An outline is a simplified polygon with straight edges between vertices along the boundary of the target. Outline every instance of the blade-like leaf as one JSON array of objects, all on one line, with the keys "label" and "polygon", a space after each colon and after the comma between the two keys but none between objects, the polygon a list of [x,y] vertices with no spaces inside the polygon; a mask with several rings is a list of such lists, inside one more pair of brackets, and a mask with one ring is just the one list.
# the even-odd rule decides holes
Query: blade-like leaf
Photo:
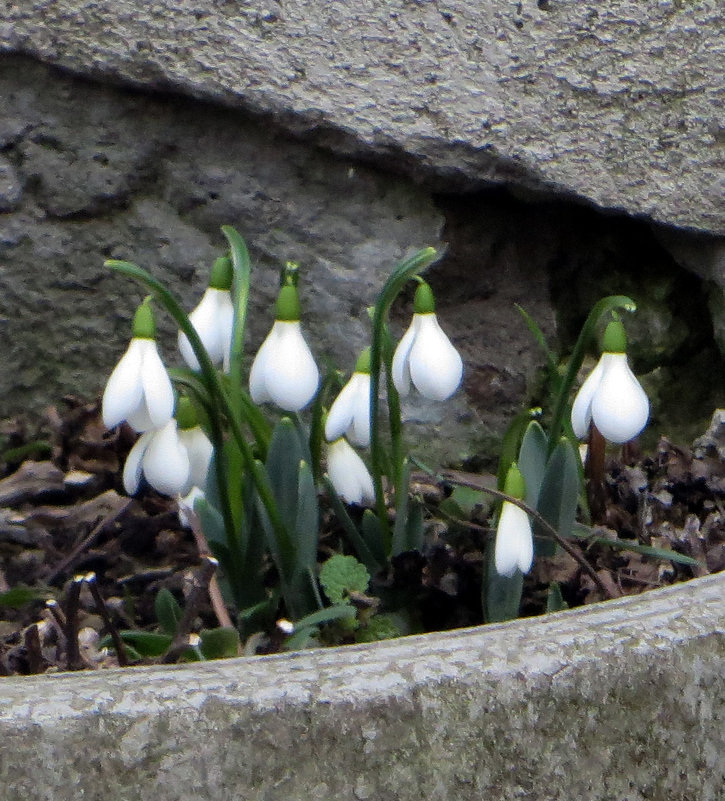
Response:
[{"label": "blade-like leaf", "polygon": [[219,627],[214,629],[202,630],[200,633],[201,642],[200,649],[205,659],[218,659],[234,657],[240,654],[240,641],[239,634],[236,629],[229,627]]},{"label": "blade-like leaf", "polygon": [[155,614],[163,634],[168,635],[172,637],[176,635],[178,624],[183,614],[183,610],[168,588],[162,588],[157,594],[154,602]]},{"label": "blade-like leaf", "polygon": [[483,601],[486,622],[491,623],[500,622],[518,618],[520,608],[523,586],[523,576],[518,569],[513,576],[507,577],[499,575],[495,568],[493,547],[488,547],[487,552],[487,563],[486,580],[483,585],[484,594]]},{"label": "blade-like leaf", "polygon": [[323,482],[331,501],[337,519],[350,543],[354,549],[358,558],[367,568],[371,575],[375,575],[380,569],[381,565],[374,556],[368,545],[350,516],[345,506],[328,477],[324,475]]},{"label": "blade-like leaf", "polygon": [[370,509],[366,509],[363,514],[362,521],[362,531],[363,537],[369,549],[376,559],[381,565],[386,563],[387,561],[383,539],[383,533],[381,525],[377,515]]},{"label": "blade-like leaf", "polygon": [[524,434],[518,456],[518,465],[525,482],[527,505],[536,508],[542,482],[545,474],[548,452],[548,439],[544,430],[538,421],[534,420],[529,423]]},{"label": "blade-like leaf", "polygon": [[546,612],[548,613],[560,611],[569,608],[569,606],[562,596],[561,588],[558,582],[552,581],[549,586],[547,597]]},{"label": "blade-like leaf", "polygon": [[[550,525],[555,528],[560,536],[566,538],[571,536],[576,516],[580,486],[576,455],[570,441],[563,437],[547,462],[536,509]],[[542,527],[534,521],[534,533],[539,537],[544,537],[537,542],[537,555],[552,556],[557,545],[549,539]]]}]

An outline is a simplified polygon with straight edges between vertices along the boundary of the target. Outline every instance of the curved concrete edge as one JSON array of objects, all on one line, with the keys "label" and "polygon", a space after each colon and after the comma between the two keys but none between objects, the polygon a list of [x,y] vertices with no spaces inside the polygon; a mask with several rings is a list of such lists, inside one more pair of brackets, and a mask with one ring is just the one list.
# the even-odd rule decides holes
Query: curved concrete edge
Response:
[{"label": "curved concrete edge", "polygon": [[6,801],[44,799],[167,800],[192,799],[376,799],[561,799],[565,800],[721,799],[725,780],[725,573],[637,596],[553,615],[493,626],[406,638],[377,644],[202,664],[9,679],[0,682],[0,787]]}]

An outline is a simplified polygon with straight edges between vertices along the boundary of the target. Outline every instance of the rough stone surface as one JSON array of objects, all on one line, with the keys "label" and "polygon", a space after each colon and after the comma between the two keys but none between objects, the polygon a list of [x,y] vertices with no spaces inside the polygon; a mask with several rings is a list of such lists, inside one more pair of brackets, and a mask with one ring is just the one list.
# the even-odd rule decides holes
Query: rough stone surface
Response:
[{"label": "rough stone surface", "polygon": [[725,676],[725,577],[721,574],[640,596],[540,618],[362,646],[197,665],[2,680],[0,779],[4,801],[106,801],[178,801],[374,799],[380,801],[511,799],[559,801],[718,801],[725,785]]},{"label": "rough stone surface", "polygon": [[725,18],[718,0],[641,3],[625,0],[568,3],[456,0],[443,4],[429,0],[366,0],[354,3],[289,0],[264,5],[186,0],[38,0],[32,3],[5,3],[0,24],[0,46],[4,51],[29,54],[84,74],[111,78],[153,89],[171,89],[264,115],[278,125],[345,154],[382,160],[407,173],[436,181],[439,188],[476,187],[493,181],[582,198],[608,209],[618,209],[670,224],[725,234],[725,177],[722,156],[725,85]]}]

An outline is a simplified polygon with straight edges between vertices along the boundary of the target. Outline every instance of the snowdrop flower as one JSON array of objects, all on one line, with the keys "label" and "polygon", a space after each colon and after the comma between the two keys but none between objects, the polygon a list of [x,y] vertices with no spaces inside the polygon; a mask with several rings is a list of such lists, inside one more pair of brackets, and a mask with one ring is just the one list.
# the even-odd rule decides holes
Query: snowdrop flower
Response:
[{"label": "snowdrop flower", "polygon": [[176,419],[172,419],[162,427],[145,432],[137,441],[129,453],[123,470],[123,481],[126,492],[131,496],[137,492],[143,475],[148,483],[160,493],[171,496],[185,496],[195,487],[205,486],[207,474],[214,447],[196,422],[196,415],[188,399],[182,397]]},{"label": "snowdrop flower", "polygon": [[280,288],[276,306],[276,317],[273,327],[257,353],[251,368],[249,382],[251,399],[256,403],[273,402],[285,411],[298,411],[307,406],[316,394],[319,382],[319,372],[312,355],[301,331],[299,301],[296,287],[289,283]]},{"label": "snowdrop flower", "polygon": [[374,503],[375,495],[372,478],[365,464],[361,458],[343,436],[330,444],[328,449],[327,464],[328,475],[338,495],[349,504]]},{"label": "snowdrop flower", "polygon": [[327,417],[325,428],[325,436],[328,441],[336,440],[344,435],[354,444],[364,448],[370,445],[370,348],[366,348],[359,357],[352,376],[332,404]]},{"label": "snowdrop flower", "polygon": [[174,410],[174,394],[170,379],[158,353],[155,337],[155,323],[148,296],[138,308],[134,317],[132,339],[126,352],[114,369],[108,381],[103,395],[102,410],[103,421],[107,428],[112,428],[125,420],[138,432],[165,425],[172,417]]},{"label": "snowdrop flower", "polygon": [[[494,552],[494,561],[496,570],[499,575],[510,577],[518,570],[522,573],[529,572],[533,562],[533,539],[530,521],[527,512],[509,501],[503,501],[497,528]],[[505,493],[514,498],[523,499],[525,495],[525,483],[518,466],[514,463],[509,469],[505,484]]]},{"label": "snowdrop flower", "polygon": [[[221,364],[226,373],[229,369],[230,355],[234,312],[230,289],[233,275],[231,261],[227,256],[215,260],[209,284],[199,304],[189,315],[189,319],[200,338],[212,362],[217,365]],[[199,370],[200,366],[186,335],[180,331],[178,335],[178,346],[184,361],[193,370]]]},{"label": "snowdrop flower", "polygon": [[392,375],[394,384],[401,396],[408,395],[411,380],[419,392],[428,399],[441,401],[449,398],[460,385],[463,367],[461,357],[439,325],[435,312],[435,303],[429,284],[422,282],[416,291],[414,303],[414,315],[410,326],[397,346],[392,363]]},{"label": "snowdrop flower", "polygon": [[618,444],[624,443],[636,437],[644,428],[649,418],[649,401],[637,379],[629,368],[626,353],[626,336],[622,322],[611,321],[605,331],[601,358],[581,387],[574,401],[571,416],[571,422],[575,435],[582,440],[587,436],[591,420],[606,440]]},{"label": "snowdrop flower", "polygon": [[194,507],[197,500],[206,498],[204,491],[197,486],[193,486],[187,495],[178,499],[178,516],[180,525],[185,528],[192,528],[190,517],[195,511]]}]

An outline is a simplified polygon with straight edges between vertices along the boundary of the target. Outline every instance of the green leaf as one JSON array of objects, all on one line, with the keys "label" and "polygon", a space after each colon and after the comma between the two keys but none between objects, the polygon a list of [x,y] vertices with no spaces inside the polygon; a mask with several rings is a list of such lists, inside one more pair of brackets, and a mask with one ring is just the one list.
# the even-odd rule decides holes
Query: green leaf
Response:
[{"label": "green leaf", "polygon": [[219,543],[227,547],[227,540],[226,531],[223,518],[218,509],[206,497],[197,499],[194,505],[194,510],[198,517],[201,525],[202,530],[209,544]]},{"label": "green leaf", "polygon": [[535,340],[540,346],[546,355],[547,364],[550,374],[556,375],[558,371],[558,360],[556,355],[549,348],[542,330],[525,309],[518,304],[514,304],[516,308],[522,316],[528,328]]},{"label": "green leaf", "polygon": [[396,622],[396,620],[392,615],[380,614],[372,617],[369,621],[366,626],[359,628],[355,633],[355,640],[359,643],[370,643],[383,640],[396,638],[402,636],[402,632]]},{"label": "green leaf", "polygon": [[[537,510],[541,515],[557,532],[563,538],[571,537],[576,515],[580,486],[580,479],[576,455],[570,440],[562,438],[547,463],[538,499]],[[556,543],[551,540],[545,530],[534,520],[534,533],[541,538],[537,543],[537,555],[550,556],[555,553]]]},{"label": "green leaf", "polygon": [[491,545],[487,550],[487,571],[486,580],[483,585],[484,596],[483,601],[486,622],[491,623],[500,622],[518,618],[520,609],[523,586],[523,575],[518,569],[512,577],[500,576],[496,570],[494,560],[494,549]]},{"label": "green leaf", "polygon": [[173,595],[168,588],[162,588],[157,594],[154,602],[155,614],[163,634],[173,637],[177,632],[178,623],[183,614],[183,610]]},{"label": "green leaf", "polygon": [[533,416],[538,416],[542,411],[538,408],[523,411],[517,414],[511,422],[503,436],[497,474],[497,488],[503,492],[509,469],[516,459],[520,449],[520,444],[525,431]]},{"label": "green leaf", "polygon": [[484,493],[479,490],[458,485],[453,488],[450,496],[446,500],[451,502],[456,505],[461,519],[469,520],[473,518],[476,509],[486,505],[488,497]]},{"label": "green leaf", "polygon": [[295,632],[309,627],[322,625],[339,620],[353,618],[356,616],[357,610],[350,603],[343,603],[321,609],[316,612],[310,614],[295,622]]},{"label": "green leaf", "polygon": [[365,542],[376,559],[381,565],[387,562],[383,538],[383,530],[377,515],[370,509],[364,509],[362,520],[362,532]]},{"label": "green leaf", "polygon": [[165,634],[131,630],[121,630],[120,635],[125,642],[130,643],[141,656],[150,658],[162,656],[168,650],[172,643],[173,637],[169,635]]},{"label": "green leaf", "polygon": [[265,466],[278,511],[285,529],[289,532],[294,531],[297,517],[299,471],[300,463],[306,459],[296,426],[290,418],[284,417],[275,425],[267,456]]},{"label": "green leaf", "polygon": [[350,592],[366,593],[369,584],[370,576],[365,566],[352,556],[339,554],[335,554],[324,563],[320,569],[319,579],[324,591],[331,603],[338,604],[346,602]]},{"label": "green leaf", "polygon": [[537,420],[529,422],[523,437],[518,457],[518,466],[524,478],[526,489],[526,502],[531,508],[536,508],[542,482],[545,474],[548,452],[548,439],[544,430]]},{"label": "green leaf", "polygon": [[569,606],[563,598],[561,591],[561,588],[558,582],[552,581],[549,586],[547,597],[546,612],[548,613],[560,611],[569,608]]},{"label": "green leaf", "polygon": [[323,482],[330,498],[335,515],[350,543],[354,549],[360,561],[364,564],[371,575],[375,575],[380,569],[381,565],[374,556],[371,550],[348,513],[334,486],[327,476],[323,476]]},{"label": "green leaf", "polygon": [[48,588],[38,587],[17,586],[0,594],[0,607],[18,609],[31,602],[36,601],[45,601],[54,597],[53,591]]},{"label": "green leaf", "polygon": [[240,641],[239,634],[235,628],[229,627],[219,627],[212,629],[202,630],[200,633],[201,642],[200,649],[205,659],[217,659],[230,658],[239,655],[240,645]]},{"label": "green leaf", "polygon": [[589,539],[589,542],[611,547],[618,550],[623,550],[630,551],[661,560],[668,560],[674,563],[690,566],[704,566],[703,563],[694,558],[669,549],[642,545],[634,541],[630,541],[596,536]]}]

